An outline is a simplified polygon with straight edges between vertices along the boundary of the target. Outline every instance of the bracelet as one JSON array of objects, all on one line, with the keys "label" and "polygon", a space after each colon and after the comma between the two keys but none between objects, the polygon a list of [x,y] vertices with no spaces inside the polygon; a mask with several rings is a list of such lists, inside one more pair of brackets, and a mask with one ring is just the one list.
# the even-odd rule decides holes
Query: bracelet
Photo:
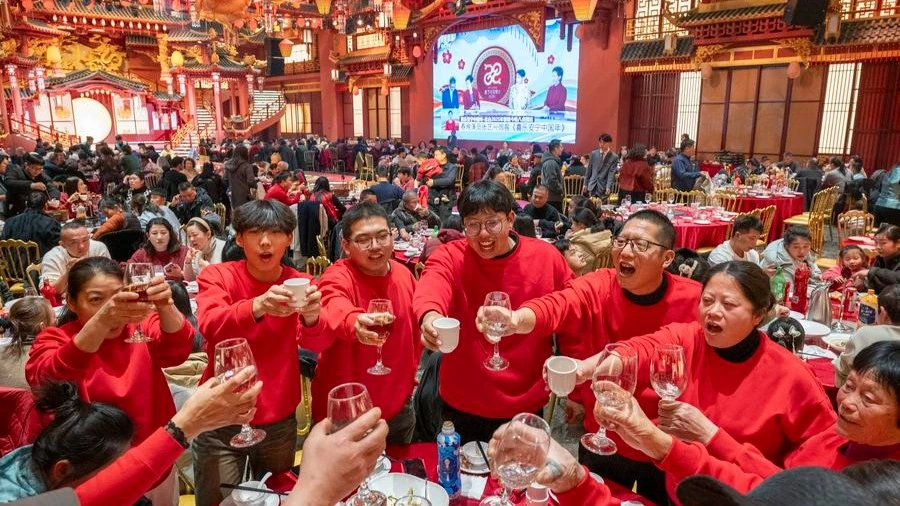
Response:
[{"label": "bracelet", "polygon": [[187,441],[186,437],[181,429],[171,420],[165,425],[165,429],[182,448],[187,449],[190,447],[190,443]]}]

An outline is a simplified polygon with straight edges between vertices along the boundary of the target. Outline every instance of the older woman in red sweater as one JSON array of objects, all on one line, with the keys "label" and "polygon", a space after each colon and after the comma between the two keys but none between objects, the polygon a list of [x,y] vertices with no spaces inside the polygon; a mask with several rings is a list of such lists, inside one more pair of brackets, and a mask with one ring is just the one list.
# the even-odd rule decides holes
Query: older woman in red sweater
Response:
[{"label": "older woman in red sweater", "polygon": [[619,197],[620,201],[624,200],[626,196],[630,196],[633,202],[642,201],[646,201],[646,194],[654,192],[654,175],[653,168],[646,162],[646,149],[644,145],[640,144],[636,144],[629,152],[627,157],[620,169],[619,174]]}]

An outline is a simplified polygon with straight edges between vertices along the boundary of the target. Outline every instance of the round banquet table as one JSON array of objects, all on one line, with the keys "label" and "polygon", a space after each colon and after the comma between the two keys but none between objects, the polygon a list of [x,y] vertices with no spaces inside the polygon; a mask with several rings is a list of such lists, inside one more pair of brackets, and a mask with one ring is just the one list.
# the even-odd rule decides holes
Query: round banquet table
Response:
[{"label": "round banquet table", "polygon": [[804,213],[804,199],[802,194],[795,192],[791,196],[779,195],[771,195],[767,197],[747,196],[738,197],[737,211],[740,213],[745,213],[772,205],[776,207],[774,218],[767,241],[771,241],[780,238],[783,230],[785,220],[793,216]]},{"label": "round banquet table", "polygon": [[730,222],[711,219],[711,224],[698,224],[693,222],[689,222],[676,218],[674,225],[676,232],[675,248],[687,248],[695,250],[704,247],[715,247],[722,243],[727,239],[726,235]]}]

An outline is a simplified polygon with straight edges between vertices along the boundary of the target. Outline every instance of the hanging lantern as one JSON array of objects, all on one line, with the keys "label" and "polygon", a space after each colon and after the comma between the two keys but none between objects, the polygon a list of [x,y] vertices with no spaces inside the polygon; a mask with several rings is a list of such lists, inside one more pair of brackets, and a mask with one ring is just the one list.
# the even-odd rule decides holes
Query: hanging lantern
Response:
[{"label": "hanging lantern", "polygon": [[324,16],[329,14],[331,8],[332,0],[315,0],[316,6],[319,13]]},{"label": "hanging lantern", "polygon": [[46,58],[48,64],[52,67],[60,63],[61,61],[61,54],[59,46],[55,45],[52,45],[47,48]]},{"label": "hanging lantern", "polygon": [[417,45],[413,47],[412,52],[413,57],[417,59],[421,57],[422,55],[422,51],[420,46]]},{"label": "hanging lantern", "polygon": [[798,62],[789,62],[786,72],[788,78],[792,80],[799,78],[801,76],[802,70],[801,64]]},{"label": "hanging lantern", "polygon": [[290,57],[294,43],[288,39],[283,39],[278,45],[279,51],[282,57]]},{"label": "hanging lantern", "polygon": [[584,28],[583,24],[577,24],[579,25],[575,28],[574,35],[579,39],[583,39],[584,35],[585,28]]},{"label": "hanging lantern", "polygon": [[572,0],[571,2],[576,20],[581,21],[590,21],[593,17],[594,12],[597,4],[597,0]]},{"label": "hanging lantern", "polygon": [[671,56],[675,54],[677,47],[677,37],[675,33],[668,33],[664,38],[664,47],[663,54],[666,56]]},{"label": "hanging lantern", "polygon": [[700,64],[700,73],[702,79],[710,79],[713,74],[713,69],[710,63],[705,62]]},{"label": "hanging lantern", "polygon": [[411,10],[405,6],[402,2],[397,2],[397,4],[393,6],[393,17],[394,27],[399,30],[407,29],[411,14]]},{"label": "hanging lantern", "polygon": [[184,57],[181,51],[176,50],[171,53],[170,60],[172,68],[181,68],[184,64]]},{"label": "hanging lantern", "polygon": [[387,85],[386,84],[381,86],[380,92],[382,96],[388,96],[389,94],[389,89]]},{"label": "hanging lantern", "polygon": [[383,72],[385,76],[390,76],[392,73],[392,66],[389,62],[385,62],[383,66]]}]

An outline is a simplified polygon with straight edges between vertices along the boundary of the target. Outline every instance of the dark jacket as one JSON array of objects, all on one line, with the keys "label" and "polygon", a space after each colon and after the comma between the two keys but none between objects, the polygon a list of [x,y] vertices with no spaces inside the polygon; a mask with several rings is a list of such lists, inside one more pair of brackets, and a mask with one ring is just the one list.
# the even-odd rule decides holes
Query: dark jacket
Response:
[{"label": "dark jacket", "polygon": [[285,144],[279,146],[278,152],[282,160],[288,164],[289,168],[292,172],[297,170],[298,166],[295,154],[293,150]]},{"label": "dark jacket", "polygon": [[671,175],[672,179],[672,187],[677,190],[685,191],[689,191],[693,190],[697,179],[700,177],[700,173],[695,167],[691,159],[680,152],[675,158],[673,162]]},{"label": "dark jacket", "polygon": [[427,217],[423,218],[416,213],[407,210],[402,204],[391,213],[391,224],[399,230],[402,229],[409,233],[413,233],[413,228],[416,223],[420,221],[426,221],[429,228],[441,225],[441,221],[438,215],[429,208]]},{"label": "dark jacket", "polygon": [[541,183],[549,189],[548,201],[552,202],[561,202],[563,199],[563,185],[561,167],[561,161],[559,157],[547,152],[542,154],[541,163]]},{"label": "dark jacket", "polygon": [[202,209],[207,208],[214,208],[214,203],[203,188],[196,188],[197,195],[192,203],[182,202],[178,203],[173,210],[181,223],[185,224],[192,218],[202,216]]},{"label": "dark jacket", "polygon": [[250,195],[250,190],[255,187],[256,181],[252,164],[245,160],[239,160],[233,158],[225,162],[224,167],[225,180],[231,192],[231,198],[232,210],[251,200]]},{"label": "dark jacket", "polygon": [[619,159],[619,155],[611,150],[604,155],[599,148],[591,152],[589,163],[585,175],[585,180],[590,196],[601,196],[609,192],[612,187]]},{"label": "dark jacket", "polygon": [[226,190],[226,186],[224,180],[217,174],[213,173],[206,175],[201,173],[192,180],[191,184],[197,188],[205,190],[207,194],[213,203],[223,203],[227,197]]},{"label": "dark jacket", "polygon": [[36,183],[43,183],[46,185],[48,194],[51,199],[60,199],[59,191],[43,173],[39,174],[34,178],[29,178],[23,167],[13,166],[9,166],[5,180],[5,185],[7,189],[6,213],[6,217],[9,218],[23,212],[27,205],[28,196],[32,193],[31,184]]},{"label": "dark jacket", "polygon": [[2,232],[2,239],[18,239],[24,241],[33,241],[38,244],[41,256],[54,247],[59,243],[60,232],[61,228],[59,222],[54,218],[36,209],[26,209],[24,212],[7,220]]},{"label": "dark jacket", "polygon": [[168,201],[171,201],[174,195],[178,194],[178,186],[182,183],[187,182],[187,177],[183,174],[174,169],[169,169],[163,173],[158,184],[161,189],[166,192],[166,197]]},{"label": "dark jacket", "polygon": [[447,197],[450,201],[454,201],[455,193],[454,189],[458,169],[457,165],[449,162],[444,165],[442,174],[436,177],[432,178],[433,184],[429,189],[429,201],[433,203],[436,198]]},{"label": "dark jacket", "polygon": [[873,266],[869,268],[866,280],[866,288],[874,289],[877,295],[887,287],[894,284],[900,283],[900,253],[896,253],[892,256],[887,258],[880,257],[876,258]]},{"label": "dark jacket", "polygon": [[566,225],[565,221],[560,213],[552,206],[546,204],[541,208],[536,208],[533,204],[529,203],[524,208],[523,213],[534,219],[539,220],[539,230],[537,230],[541,237],[555,238],[562,229],[558,231],[556,227],[557,222]]}]

